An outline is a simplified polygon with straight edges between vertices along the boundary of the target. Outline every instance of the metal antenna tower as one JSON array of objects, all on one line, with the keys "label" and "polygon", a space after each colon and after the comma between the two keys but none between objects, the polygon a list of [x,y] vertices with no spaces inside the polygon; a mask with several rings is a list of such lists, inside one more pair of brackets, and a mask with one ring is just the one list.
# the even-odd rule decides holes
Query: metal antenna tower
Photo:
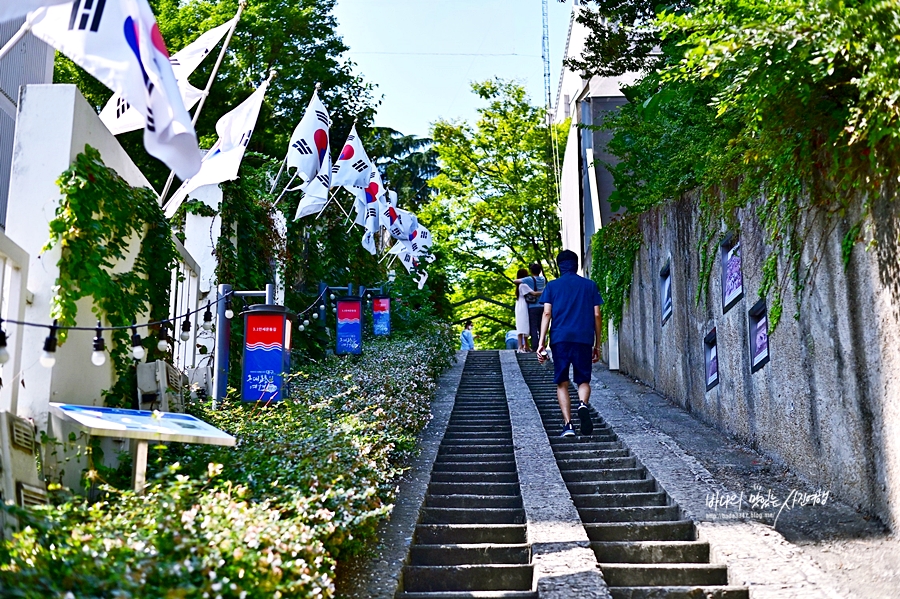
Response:
[{"label": "metal antenna tower", "polygon": [[560,200],[559,155],[558,141],[553,123],[554,119],[552,114],[553,108],[550,57],[549,30],[549,15],[548,0],[542,0],[543,21],[542,55],[544,66],[544,74],[546,113],[546,122],[552,150],[551,155],[548,159],[548,168],[551,172],[548,181],[548,187],[552,181],[556,183],[556,193],[557,205]]}]

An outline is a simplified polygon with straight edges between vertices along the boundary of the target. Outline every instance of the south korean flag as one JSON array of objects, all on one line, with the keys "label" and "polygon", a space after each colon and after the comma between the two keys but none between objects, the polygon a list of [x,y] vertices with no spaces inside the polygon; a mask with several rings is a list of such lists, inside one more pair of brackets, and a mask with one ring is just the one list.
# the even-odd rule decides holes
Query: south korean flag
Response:
[{"label": "south korean flag", "polygon": [[331,120],[328,111],[318,96],[318,91],[314,91],[304,116],[293,132],[289,145],[286,161],[288,169],[295,168],[294,176],[299,176],[302,182],[290,190],[302,189],[307,190],[320,174],[324,165],[329,165],[329,175],[331,161],[329,144]]},{"label": "south korean flag", "polygon": [[332,187],[344,187],[353,192],[353,188],[365,188],[371,183],[371,173],[376,167],[368,157],[362,145],[354,124],[338,159],[335,163],[332,172]]}]

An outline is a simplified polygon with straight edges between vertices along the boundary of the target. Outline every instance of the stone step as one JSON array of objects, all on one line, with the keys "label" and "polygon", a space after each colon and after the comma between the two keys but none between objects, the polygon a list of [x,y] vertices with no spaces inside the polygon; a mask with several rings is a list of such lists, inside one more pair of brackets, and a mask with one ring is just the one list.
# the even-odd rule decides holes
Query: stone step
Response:
[{"label": "stone step", "polygon": [[521,496],[457,494],[458,495],[427,495],[425,501],[425,507],[462,508],[466,508],[470,509],[479,508],[523,508],[523,502]]},{"label": "stone step", "polygon": [[599,566],[605,580],[610,587],[623,586],[627,587],[650,586],[711,586],[728,584],[727,567],[723,565],[697,564],[616,564],[600,563]]},{"label": "stone step", "polygon": [[703,541],[640,541],[636,542],[592,542],[591,546],[600,563],[708,563],[710,556],[710,548],[708,543]]},{"label": "stone step", "polygon": [[596,458],[579,459],[567,457],[563,458],[560,456],[557,460],[560,470],[575,470],[598,469],[625,468],[635,468],[637,461],[635,457],[618,457]]},{"label": "stone step", "polygon": [[508,443],[512,443],[512,434],[510,430],[501,431],[486,430],[482,432],[449,432],[444,435],[443,440],[445,442],[449,440],[465,440],[469,441],[494,440],[502,440]]},{"label": "stone step", "polygon": [[475,433],[487,431],[496,432],[511,432],[511,426],[507,426],[496,424],[452,424],[447,427],[445,434],[452,433]]},{"label": "stone step", "polygon": [[749,589],[745,587],[729,586],[703,587],[673,587],[615,587],[609,589],[613,599],[750,599]]},{"label": "stone step", "polygon": [[616,523],[586,523],[584,526],[591,541],[696,541],[696,533],[693,521],[685,520],[670,522],[638,522]]},{"label": "stone step", "polygon": [[421,524],[525,524],[525,513],[523,508],[459,508],[427,507],[422,510]]},{"label": "stone step", "polygon": [[577,508],[602,508],[625,507],[656,506],[662,506],[667,504],[667,497],[665,493],[661,492],[639,493],[591,494],[573,494],[572,499]]},{"label": "stone step", "polygon": [[623,522],[678,521],[680,516],[680,508],[676,505],[666,506],[594,508],[579,508],[578,512],[583,522],[588,523]]},{"label": "stone step", "polygon": [[416,526],[414,542],[418,544],[516,544],[527,543],[525,525],[510,525],[506,524],[488,525],[434,524],[421,524]]},{"label": "stone step", "polygon": [[439,565],[488,564],[526,564],[530,563],[531,551],[527,544],[509,544],[479,545],[413,545],[410,552],[410,565],[418,566]]},{"label": "stone step", "polygon": [[441,483],[431,482],[428,487],[428,493],[432,495],[484,495],[507,496],[520,496],[520,491],[518,482],[510,483],[463,483],[449,482]]},{"label": "stone step", "polygon": [[530,591],[473,591],[471,592],[461,592],[407,593],[403,592],[395,594],[395,599],[538,599],[537,593]]},{"label": "stone step", "polygon": [[477,446],[481,445],[488,446],[503,446],[512,449],[512,445],[511,438],[499,438],[495,435],[490,437],[478,438],[473,438],[469,437],[463,438],[445,438],[441,443],[441,447],[460,446]]},{"label": "stone step", "polygon": [[646,493],[658,491],[655,479],[648,479],[639,480],[590,482],[571,482],[567,483],[567,487],[572,494],[603,494]]},{"label": "stone step", "polygon": [[404,590],[409,592],[424,591],[444,591],[505,590],[528,591],[532,590],[533,566],[525,565],[492,564],[488,565],[426,566],[406,566],[403,570],[403,580]]},{"label": "stone step", "polygon": [[[566,450],[576,451],[614,449],[621,449],[621,443],[617,440],[601,441],[588,436],[560,437],[550,434],[549,439],[551,447],[555,453],[558,451],[568,451]],[[556,434],[558,435],[561,425]]]},{"label": "stone step", "polygon": [[514,461],[504,460],[506,461],[465,461],[435,462],[433,466],[433,472],[516,472],[516,465]]},{"label": "stone step", "polygon": [[436,463],[467,462],[504,462],[512,459],[511,454],[500,453],[488,454],[477,454],[465,453],[463,454],[442,454],[437,456]]},{"label": "stone step", "polygon": [[638,468],[595,469],[583,470],[562,470],[561,472],[564,482],[590,482],[613,481],[643,480],[647,478],[646,470],[642,467]]},{"label": "stone step", "polygon": [[630,457],[630,452],[625,449],[580,450],[578,447],[571,450],[567,448],[559,447],[555,453],[556,458],[562,460],[601,459]]},{"label": "stone step", "polygon": [[433,472],[430,480],[435,483],[518,483],[518,477],[516,472],[485,473],[473,472]]},{"label": "stone step", "polygon": [[506,454],[513,455],[513,448],[509,445],[487,445],[483,444],[473,445],[443,445],[439,446],[438,455],[457,454]]}]

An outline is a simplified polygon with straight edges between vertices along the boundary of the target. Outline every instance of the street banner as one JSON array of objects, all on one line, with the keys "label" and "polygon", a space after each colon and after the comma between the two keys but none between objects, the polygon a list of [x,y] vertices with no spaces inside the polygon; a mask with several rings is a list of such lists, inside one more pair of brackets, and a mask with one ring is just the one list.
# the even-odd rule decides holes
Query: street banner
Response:
[{"label": "street banner", "polygon": [[391,320],[390,303],[391,301],[389,297],[375,297],[373,300],[373,331],[376,336],[389,336],[391,332]]},{"label": "street banner", "polygon": [[341,355],[362,353],[362,300],[358,298],[347,297],[337,299],[337,340],[335,353]]},{"label": "street banner", "polygon": [[284,315],[274,314],[259,314],[247,313],[245,323],[245,339],[243,365],[242,401],[278,401],[282,399],[283,379],[283,370],[286,335],[285,331],[286,323]]}]

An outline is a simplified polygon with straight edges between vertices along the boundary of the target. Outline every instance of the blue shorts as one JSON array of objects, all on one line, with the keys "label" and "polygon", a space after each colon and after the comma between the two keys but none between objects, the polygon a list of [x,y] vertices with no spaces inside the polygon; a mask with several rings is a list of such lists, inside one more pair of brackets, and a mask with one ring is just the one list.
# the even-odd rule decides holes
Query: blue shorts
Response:
[{"label": "blue shorts", "polygon": [[569,380],[569,366],[573,366],[575,384],[589,383],[591,379],[593,346],[589,344],[570,342],[558,342],[551,345],[552,355],[554,366],[554,382],[558,385]]}]

